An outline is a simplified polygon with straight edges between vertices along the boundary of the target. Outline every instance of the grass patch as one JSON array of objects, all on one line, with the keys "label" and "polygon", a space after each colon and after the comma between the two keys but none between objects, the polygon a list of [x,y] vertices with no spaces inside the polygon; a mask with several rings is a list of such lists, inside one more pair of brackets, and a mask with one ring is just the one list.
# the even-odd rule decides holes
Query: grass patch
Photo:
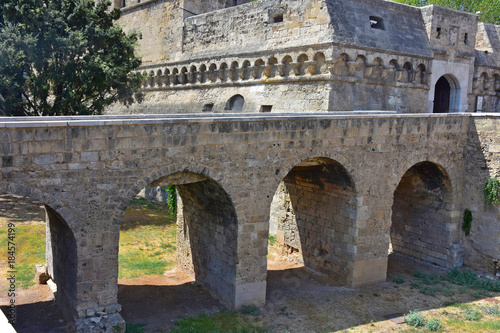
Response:
[{"label": "grass patch", "polygon": [[256,326],[253,319],[231,312],[222,311],[209,316],[205,314],[202,314],[197,317],[189,317],[181,320],[176,323],[174,328],[171,329],[170,333],[196,333],[201,332],[220,333],[224,332],[243,333],[263,333],[268,331],[266,329]]},{"label": "grass patch", "polygon": [[[18,225],[16,228],[16,236],[14,241],[15,245],[15,257],[17,273],[16,278],[17,287],[23,289],[27,288],[35,284],[34,278],[35,265],[40,264],[44,265],[46,261],[45,256],[45,224],[33,224],[31,225]],[[8,241],[7,229],[3,228],[0,232],[0,251],[2,258],[8,258],[8,253],[7,249]]]},{"label": "grass patch", "polygon": [[146,325],[147,324],[137,323],[127,323],[125,333],[143,333],[145,329]]},{"label": "grass patch", "polygon": [[145,275],[160,275],[165,271],[173,268],[175,264],[176,236],[176,222],[170,218],[170,212],[166,205],[141,198],[135,198],[125,212],[124,220],[122,224],[120,235],[119,260],[119,278],[134,278]]},{"label": "grass patch", "polygon": [[500,280],[491,280],[477,277],[473,271],[465,269],[465,270],[454,269],[447,273],[446,279],[454,284],[464,286],[473,289],[479,289],[496,292],[500,292]]}]

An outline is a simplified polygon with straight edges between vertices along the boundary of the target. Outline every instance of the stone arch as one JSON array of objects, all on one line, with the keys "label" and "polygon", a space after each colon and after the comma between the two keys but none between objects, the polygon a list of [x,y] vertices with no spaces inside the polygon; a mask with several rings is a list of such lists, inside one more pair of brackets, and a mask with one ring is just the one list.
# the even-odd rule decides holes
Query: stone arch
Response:
[{"label": "stone arch", "polygon": [[182,67],[180,73],[180,83],[184,85],[188,83],[188,76],[187,78],[188,69],[186,67]]},{"label": "stone arch", "polygon": [[359,77],[364,77],[364,74],[367,62],[367,58],[363,55],[358,55],[355,60],[355,75]]},{"label": "stone arch", "polygon": [[341,54],[340,54],[336,61],[334,63],[333,74],[340,75],[347,75],[348,71],[349,71],[348,64],[350,61],[350,57],[347,53],[343,53]]},{"label": "stone arch", "polygon": [[426,67],[424,64],[419,64],[417,67],[417,75],[416,79],[417,83],[424,84],[428,83],[427,82]]},{"label": "stone arch", "polygon": [[0,187],[0,195],[15,195],[36,200],[44,204],[46,215],[46,262],[48,269],[50,275],[58,287],[58,291],[56,301],[61,312],[68,321],[73,321],[77,313],[78,300],[77,285],[78,280],[77,275],[79,261],[78,252],[78,246],[73,231],[76,226],[71,209],[51,195],[43,192],[41,190],[27,186],[18,184],[10,184],[10,186]]},{"label": "stone arch", "polygon": [[272,78],[276,76],[277,67],[278,61],[276,57],[270,57],[268,60],[266,70],[264,71],[264,75],[269,78]]},{"label": "stone arch", "polygon": [[480,82],[482,83],[479,88],[483,90],[489,90],[490,86],[490,82],[488,73],[486,72],[482,72],[480,76]]},{"label": "stone arch", "polygon": [[307,65],[309,57],[305,54],[300,54],[297,59],[298,67],[298,75],[301,76],[307,74],[307,69],[308,65]]},{"label": "stone arch", "polygon": [[239,94],[236,94],[229,99],[226,105],[226,110],[237,111],[242,111],[244,106],[245,100],[243,96]]},{"label": "stone arch", "polygon": [[230,194],[224,189],[227,180],[215,173],[215,178],[221,179],[222,183],[210,177],[207,167],[201,165],[193,166],[183,163],[176,163],[156,172],[139,181],[127,194],[127,204],[122,204],[116,215],[123,217],[124,207],[126,207],[143,187],[154,187],[172,185],[176,186],[178,196],[177,217],[177,242],[178,268],[195,278],[196,282],[203,286],[216,298],[229,308],[234,308],[235,296],[238,230],[238,223],[236,211]]},{"label": "stone arch", "polygon": [[461,89],[460,85],[458,81],[452,74],[447,74],[440,77],[437,81],[434,88],[434,100],[433,113],[441,113],[458,112],[459,110],[460,99]]},{"label": "stone arch", "polygon": [[398,61],[395,59],[391,59],[389,62],[389,66],[390,66],[395,69],[401,68],[400,67]]},{"label": "stone arch", "polygon": [[198,76],[197,67],[194,65],[193,64],[190,68],[188,76],[189,82],[193,83],[191,84],[196,84],[198,81]]},{"label": "stone arch", "polygon": [[208,73],[208,77],[210,81],[210,82],[214,83],[216,82],[218,77],[217,66],[215,63],[213,63],[209,66]]},{"label": "stone arch", "polygon": [[237,61],[233,61],[231,65],[231,72],[230,77],[232,81],[238,81],[240,77],[239,72],[239,64]]},{"label": "stone arch", "polygon": [[493,79],[494,91],[500,91],[500,74],[496,73],[493,75]]},{"label": "stone arch", "polygon": [[242,68],[242,80],[248,80],[250,77],[250,70],[251,64],[249,60],[245,60],[243,63]]},{"label": "stone arch", "polygon": [[173,85],[179,85],[180,83],[179,75],[179,71],[178,68],[174,68],[172,71],[172,81]]},{"label": "stone arch", "polygon": [[254,70],[253,77],[256,79],[260,79],[262,76],[264,70],[265,64],[263,60],[261,59],[257,59],[255,62],[254,66]]},{"label": "stone arch", "polygon": [[348,229],[355,227],[357,214],[357,196],[353,178],[345,167],[336,160],[323,157],[315,157],[303,160],[293,166],[280,183],[271,203],[270,226],[270,234],[276,234],[278,243],[290,257],[307,267],[324,274],[342,284],[346,284],[348,280],[348,263],[353,261],[354,255],[350,249],[354,245],[355,239],[347,235]]},{"label": "stone arch", "polygon": [[148,84],[146,84],[150,87],[154,87],[155,85],[155,74],[153,70],[151,70],[148,75]]},{"label": "stone arch", "polygon": [[227,79],[227,71],[228,67],[227,63],[224,62],[220,64],[219,69],[219,77],[221,81],[221,82],[225,82]]},{"label": "stone arch", "polygon": [[143,71],[142,74],[142,87],[145,88],[148,86],[148,82],[149,76],[147,71]]},{"label": "stone arch", "polygon": [[314,68],[314,72],[310,74],[320,75],[321,74],[325,74],[327,70],[326,59],[325,55],[321,52],[317,52],[314,56],[313,61],[314,59],[315,64]]},{"label": "stone arch", "polygon": [[292,67],[293,60],[292,60],[291,56],[287,55],[282,59],[282,71],[281,76],[286,77],[290,76],[292,73],[293,68]]},{"label": "stone arch", "polygon": [[413,82],[415,78],[415,73],[413,69],[413,66],[411,62],[405,62],[403,66],[403,68],[406,72],[406,77],[407,75],[406,81],[409,82]]},{"label": "stone arch", "polygon": [[165,86],[170,86],[171,80],[170,81],[171,74],[169,69],[167,68],[165,68],[164,73],[164,78]]},{"label": "stone arch", "polygon": [[201,64],[199,68],[199,82],[201,83],[205,83],[207,80],[207,69],[205,64]]},{"label": "stone arch", "polygon": [[158,69],[156,73],[155,80],[155,86],[160,87],[162,87],[164,84],[164,78],[163,73],[161,69]]},{"label": "stone arch", "polygon": [[429,161],[417,163],[410,167],[402,177],[394,193],[392,209],[392,220],[390,232],[392,250],[443,266],[450,267],[457,265],[457,252],[458,246],[453,243],[454,238],[450,231],[453,221],[451,212],[453,208],[452,182],[444,168],[437,164]]}]

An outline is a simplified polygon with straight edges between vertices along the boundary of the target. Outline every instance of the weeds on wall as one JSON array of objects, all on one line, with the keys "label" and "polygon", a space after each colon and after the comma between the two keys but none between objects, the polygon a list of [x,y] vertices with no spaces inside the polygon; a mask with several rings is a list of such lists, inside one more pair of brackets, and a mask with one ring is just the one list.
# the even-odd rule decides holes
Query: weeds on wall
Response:
[{"label": "weeds on wall", "polygon": [[176,186],[174,185],[168,185],[166,190],[167,194],[167,204],[169,208],[170,212],[170,217],[174,219],[176,218],[177,201],[176,190]]},{"label": "weeds on wall", "polygon": [[500,180],[494,177],[488,180],[485,185],[483,191],[484,196],[485,204],[487,207],[491,207],[494,203],[498,203],[499,201],[500,187]]},{"label": "weeds on wall", "polygon": [[465,209],[464,212],[463,217],[463,221],[462,228],[466,236],[469,236],[470,234],[472,218],[472,213],[469,209]]}]

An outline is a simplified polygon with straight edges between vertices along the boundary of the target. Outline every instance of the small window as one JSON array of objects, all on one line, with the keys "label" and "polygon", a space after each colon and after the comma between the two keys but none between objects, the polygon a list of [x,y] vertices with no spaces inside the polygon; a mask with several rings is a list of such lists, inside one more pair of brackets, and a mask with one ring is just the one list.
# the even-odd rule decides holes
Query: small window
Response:
[{"label": "small window", "polygon": [[476,104],[475,111],[477,112],[481,112],[483,111],[483,107],[484,97],[482,96],[476,96]]},{"label": "small window", "polygon": [[284,21],[284,19],[283,14],[277,14],[279,15],[275,15],[273,19],[273,23],[279,23]]},{"label": "small window", "polygon": [[244,100],[243,96],[239,95],[235,95],[227,102],[226,109],[226,110],[237,111],[242,111],[243,109],[244,104]]},{"label": "small window", "polygon": [[384,28],[383,19],[379,17],[374,16],[370,16],[369,19],[371,28],[375,29],[384,30],[385,30]]},{"label": "small window", "polygon": [[466,44],[467,46],[468,42],[468,33],[465,33],[464,36],[464,44]]},{"label": "small window", "polygon": [[205,112],[212,112],[213,110],[214,103],[207,103],[209,104],[205,104],[203,107],[202,111]]},{"label": "small window", "polygon": [[441,27],[437,27],[436,32],[436,38],[439,39],[441,35]]},{"label": "small window", "polygon": [[122,0],[122,7],[126,7],[126,0]]},{"label": "small window", "polygon": [[267,112],[271,112],[273,106],[271,105],[261,105],[260,111],[258,111],[262,113]]}]

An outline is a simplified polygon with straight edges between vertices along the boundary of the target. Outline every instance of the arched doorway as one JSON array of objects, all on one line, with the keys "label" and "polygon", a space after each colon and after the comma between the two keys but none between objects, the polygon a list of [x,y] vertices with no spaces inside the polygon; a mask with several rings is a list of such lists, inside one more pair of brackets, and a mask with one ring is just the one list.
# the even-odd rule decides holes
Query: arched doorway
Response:
[{"label": "arched doorway", "polygon": [[244,97],[238,94],[230,98],[231,99],[227,102],[226,109],[226,110],[235,111],[241,111],[243,110],[244,102],[245,102]]},{"label": "arched doorway", "polygon": [[450,97],[451,87],[447,79],[443,76],[436,82],[433,113],[449,113],[450,105]]},{"label": "arched doorway", "polygon": [[460,94],[460,87],[457,80],[453,76],[449,75],[444,75],[439,78],[435,85],[434,96],[433,113],[442,113],[459,112],[459,103],[458,99]]}]

